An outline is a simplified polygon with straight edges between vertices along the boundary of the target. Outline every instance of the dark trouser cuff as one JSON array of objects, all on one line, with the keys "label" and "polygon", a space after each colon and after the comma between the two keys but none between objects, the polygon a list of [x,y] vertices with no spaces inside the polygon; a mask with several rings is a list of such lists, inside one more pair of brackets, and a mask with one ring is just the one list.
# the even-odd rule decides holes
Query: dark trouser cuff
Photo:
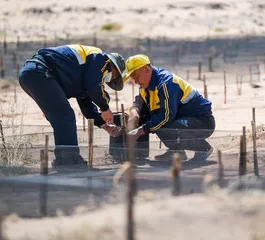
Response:
[{"label": "dark trouser cuff", "polygon": [[59,164],[72,164],[82,160],[82,157],[80,155],[80,150],[78,146],[72,145],[56,145],[55,148],[54,152],[56,159],[55,161]]}]

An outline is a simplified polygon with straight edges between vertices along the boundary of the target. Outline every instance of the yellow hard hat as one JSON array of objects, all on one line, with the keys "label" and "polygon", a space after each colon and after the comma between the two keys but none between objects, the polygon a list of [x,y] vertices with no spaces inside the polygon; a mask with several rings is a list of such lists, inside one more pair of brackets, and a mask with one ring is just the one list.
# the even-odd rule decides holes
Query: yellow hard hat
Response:
[{"label": "yellow hard hat", "polygon": [[123,74],[123,81],[126,82],[132,73],[136,70],[146,65],[150,64],[150,62],[149,58],[145,55],[141,54],[137,54],[137,55],[132,56],[127,59],[125,64],[126,66],[126,68]]}]

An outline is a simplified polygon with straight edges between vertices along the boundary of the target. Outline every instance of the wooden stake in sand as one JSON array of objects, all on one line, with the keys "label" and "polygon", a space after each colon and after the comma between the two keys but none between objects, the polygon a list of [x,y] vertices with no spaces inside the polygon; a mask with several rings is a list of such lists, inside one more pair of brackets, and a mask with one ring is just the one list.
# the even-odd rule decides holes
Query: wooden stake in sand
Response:
[{"label": "wooden stake in sand", "polygon": [[20,69],[20,65],[17,58],[16,71],[17,69],[17,77],[19,74]]},{"label": "wooden stake in sand", "polygon": [[151,38],[149,37],[147,37],[147,54],[150,55],[151,55],[151,46],[152,42],[151,44]]},{"label": "wooden stake in sand", "polygon": [[135,53],[136,53],[140,52],[140,48],[141,42],[140,38],[137,38],[136,40],[135,49]]},{"label": "wooden stake in sand", "polygon": [[242,86],[243,80],[243,76],[241,74],[240,78],[240,82],[239,86],[240,90],[240,97],[242,94]]},{"label": "wooden stake in sand", "polygon": [[218,182],[220,187],[223,187],[224,176],[224,172],[222,160],[222,154],[220,150],[218,150]]},{"label": "wooden stake in sand", "polygon": [[94,32],[93,37],[93,46],[97,46],[98,43],[97,38],[97,34],[98,33]]},{"label": "wooden stake in sand", "polygon": [[176,65],[179,61],[179,49],[177,44],[176,43],[175,49],[176,50],[172,52],[174,52],[173,59],[172,63],[174,63],[171,65],[175,66],[175,63]]},{"label": "wooden stake in sand", "polygon": [[264,73],[265,71],[265,53],[264,55]]},{"label": "wooden stake in sand", "polygon": [[3,42],[4,54],[8,53],[7,52],[7,47],[8,49],[7,44],[6,37],[6,33],[4,33],[4,38]]},{"label": "wooden stake in sand", "polygon": [[224,71],[224,104],[228,103],[227,102],[227,92],[226,79],[226,71]]},{"label": "wooden stake in sand", "polygon": [[260,63],[259,58],[258,56],[256,60],[257,62],[257,69],[258,81],[260,81]]},{"label": "wooden stake in sand", "polygon": [[13,52],[13,67],[16,68],[17,68],[18,57],[17,56],[17,51]]},{"label": "wooden stake in sand", "polygon": [[120,111],[119,110],[118,105],[119,98],[118,100],[118,94],[116,90],[115,92],[115,96],[116,108],[116,112]]},{"label": "wooden stake in sand", "polygon": [[47,193],[48,191],[47,178],[46,178],[48,174],[48,143],[49,139],[47,134],[45,137],[45,149],[40,151],[40,164],[41,169],[40,174],[45,177],[43,181],[40,185],[39,199],[40,213],[41,216],[47,216]]},{"label": "wooden stake in sand", "polygon": [[3,54],[1,54],[0,61],[0,65],[1,77],[4,78],[5,76],[5,69],[4,58]]},{"label": "wooden stake in sand", "polygon": [[17,103],[17,95],[16,84],[15,82],[13,86],[14,94],[14,103]]},{"label": "wooden stake in sand", "polygon": [[94,119],[88,119],[88,135],[89,151],[89,159],[88,163],[90,168],[93,168],[93,146],[94,130]]},{"label": "wooden stake in sand", "polygon": [[240,151],[239,168],[239,176],[245,175],[246,173],[246,130],[244,125],[243,130],[243,134],[244,135],[240,136]]},{"label": "wooden stake in sand", "polygon": [[[47,214],[47,190],[45,194],[45,192],[44,183],[40,183],[39,200],[39,205],[40,215],[42,216],[46,216]],[[42,167],[42,165],[45,160],[44,161],[45,157],[45,150],[40,150],[40,159],[41,167]],[[41,169],[41,175],[43,175],[43,171],[42,168]]]},{"label": "wooden stake in sand", "polygon": [[200,59],[198,63],[198,80],[201,80],[201,76],[202,64],[202,60]]},{"label": "wooden stake in sand", "polygon": [[163,148],[162,147],[162,141],[160,139],[159,145],[159,149]]},{"label": "wooden stake in sand", "polygon": [[213,58],[211,54],[209,54],[208,60],[208,64],[209,72],[213,72],[212,64]]},{"label": "wooden stake in sand", "polygon": [[236,79],[237,89],[238,95],[241,96],[242,92],[242,84],[243,78],[244,77],[240,76],[240,79],[239,81],[239,76],[237,75],[236,74]]},{"label": "wooden stake in sand", "polygon": [[20,38],[21,37],[17,36],[16,49],[18,50],[20,46]]},{"label": "wooden stake in sand", "polygon": [[5,139],[3,131],[2,120],[0,120],[0,134],[3,148],[7,158],[6,163],[8,163],[8,155],[9,157],[8,152],[6,145]]},{"label": "wooden stake in sand", "polygon": [[250,84],[252,84],[252,68],[253,67],[249,66],[249,72],[250,80]]},{"label": "wooden stake in sand", "polygon": [[126,131],[125,131],[127,134],[127,124],[125,115],[124,104],[121,104],[122,116],[122,123]]},{"label": "wooden stake in sand", "polygon": [[43,48],[46,48],[47,46],[47,36],[44,36],[43,43]]},{"label": "wooden stake in sand", "polygon": [[190,73],[189,75],[189,69],[187,69],[186,78],[187,81],[189,81],[189,77]]},{"label": "wooden stake in sand", "polygon": [[257,154],[256,137],[256,119],[255,108],[252,108],[252,123],[251,121],[252,129],[253,146],[253,156],[254,168],[254,172],[256,176],[259,176],[259,170],[257,158]]},{"label": "wooden stake in sand", "polygon": [[47,175],[48,173],[48,152],[49,136],[47,135],[45,135],[45,144],[44,155],[43,159],[42,157],[40,162],[41,166],[40,166],[41,168],[41,175]]},{"label": "wooden stake in sand", "polygon": [[174,154],[172,160],[172,167],[170,169],[171,178],[172,182],[172,195],[175,196],[179,195],[181,190],[180,175],[181,163],[181,159],[179,154]]},{"label": "wooden stake in sand", "polygon": [[136,142],[129,138],[127,139],[128,149],[129,149],[128,154],[129,161],[130,163],[127,174],[128,183],[127,188],[127,240],[134,240],[135,238],[135,231],[134,212],[134,197],[136,194],[136,183],[134,170],[135,160],[135,150]]},{"label": "wooden stake in sand", "polygon": [[208,98],[208,93],[206,81],[206,77],[204,73],[203,78],[203,82],[204,92],[204,96],[207,100]]},{"label": "wooden stake in sand", "polygon": [[252,119],[256,125],[256,119],[255,108],[252,108]]},{"label": "wooden stake in sand", "polygon": [[257,158],[257,152],[256,137],[256,128],[255,123],[252,119],[251,124],[252,128],[252,132],[253,148],[253,158],[254,168],[254,172],[255,176],[259,176],[259,170]]},{"label": "wooden stake in sand", "polygon": [[54,46],[59,46],[59,37],[58,39],[56,32],[54,35]]},{"label": "wooden stake in sand", "polygon": [[122,113],[121,117],[123,119],[121,119],[122,135],[123,141],[124,151],[126,150],[127,136],[127,124],[126,120],[125,115],[124,105],[122,103],[121,106]]},{"label": "wooden stake in sand", "polygon": [[82,115],[83,123],[83,129],[84,133],[86,130],[85,121],[86,123],[84,115]]}]

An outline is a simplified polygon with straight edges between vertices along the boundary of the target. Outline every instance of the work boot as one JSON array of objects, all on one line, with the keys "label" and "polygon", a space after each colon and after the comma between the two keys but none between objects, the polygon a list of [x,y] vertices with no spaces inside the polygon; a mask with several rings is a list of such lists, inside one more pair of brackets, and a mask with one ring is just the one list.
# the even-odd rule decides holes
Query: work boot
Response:
[{"label": "work boot", "polygon": [[80,152],[78,147],[72,147],[67,146],[65,147],[56,147],[55,152],[56,159],[52,162],[52,168],[56,170],[57,171],[82,171],[86,171],[88,170],[87,161],[85,161],[79,153]]},{"label": "work boot", "polygon": [[165,153],[158,155],[155,156],[155,160],[161,161],[165,161],[168,160],[168,161],[172,160],[173,155],[176,153],[178,153],[179,154],[182,161],[184,161],[188,159],[188,155],[187,157],[185,150],[181,151],[174,150],[170,149],[167,149],[167,151]]},{"label": "work boot", "polygon": [[213,149],[211,146],[210,148],[204,151],[196,152],[193,158],[189,160],[190,163],[195,162],[193,163],[205,162],[209,156],[210,156],[213,151]]}]

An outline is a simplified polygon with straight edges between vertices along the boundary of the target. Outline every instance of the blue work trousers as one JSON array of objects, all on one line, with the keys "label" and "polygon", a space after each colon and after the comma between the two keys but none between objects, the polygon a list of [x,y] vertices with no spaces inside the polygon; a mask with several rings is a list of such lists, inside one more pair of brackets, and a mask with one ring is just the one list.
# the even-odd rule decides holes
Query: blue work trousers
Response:
[{"label": "blue work trousers", "polygon": [[197,116],[193,116],[178,118],[171,122],[168,122],[155,132],[160,139],[169,149],[176,150],[206,151],[211,148],[210,144],[205,140],[212,135],[215,129],[215,118],[211,115],[199,115]]},{"label": "blue work trousers", "polygon": [[[78,145],[76,121],[75,114],[62,88],[46,67],[39,63],[33,62],[26,62],[19,73],[19,82],[22,88],[38,105],[45,115],[47,120],[49,121],[54,131],[55,146],[55,156],[58,161],[76,161],[80,157]],[[78,101],[79,105],[86,104],[87,109],[91,108],[92,110],[96,107],[88,97],[85,101]],[[86,106],[82,106],[84,110]],[[66,156],[69,156],[68,160]]]}]

